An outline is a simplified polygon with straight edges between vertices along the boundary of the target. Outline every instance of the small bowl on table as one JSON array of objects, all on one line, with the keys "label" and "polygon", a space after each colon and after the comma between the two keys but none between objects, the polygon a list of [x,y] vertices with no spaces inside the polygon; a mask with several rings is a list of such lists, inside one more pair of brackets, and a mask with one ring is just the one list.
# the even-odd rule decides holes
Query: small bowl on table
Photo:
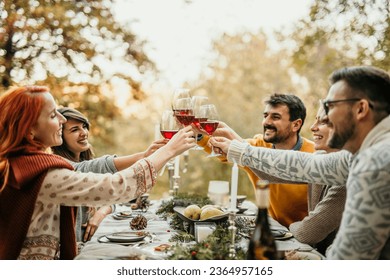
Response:
[{"label": "small bowl on table", "polygon": [[247,196],[245,195],[237,195],[237,208],[241,208],[243,202],[246,200]]}]

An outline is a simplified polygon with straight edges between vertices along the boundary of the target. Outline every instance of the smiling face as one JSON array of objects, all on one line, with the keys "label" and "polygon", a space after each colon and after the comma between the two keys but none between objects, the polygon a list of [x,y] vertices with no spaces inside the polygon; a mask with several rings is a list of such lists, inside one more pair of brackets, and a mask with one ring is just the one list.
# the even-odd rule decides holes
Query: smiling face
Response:
[{"label": "smiling face", "polygon": [[87,151],[90,147],[88,140],[89,132],[87,123],[71,118],[64,124],[63,134],[63,138],[66,146],[78,159],[81,152]]},{"label": "smiling face", "polygon": [[262,124],[264,129],[264,133],[263,135],[264,141],[275,144],[282,143],[289,139],[297,134],[297,129],[295,129],[294,122],[290,121],[289,108],[285,105],[281,104],[276,106],[266,105],[263,115],[263,119]]},{"label": "smiling face", "polygon": [[[329,105],[329,110],[328,114],[329,122],[332,128],[330,134],[328,142],[328,147],[340,149],[344,148],[352,152],[351,145],[354,146],[354,140],[356,131],[356,121],[353,112],[353,108],[356,106],[357,102],[353,103],[347,102],[341,102]],[[339,81],[332,85],[327,96],[326,100],[338,100],[347,99],[351,96],[349,87],[345,81]]]},{"label": "smiling face", "polygon": [[31,132],[32,137],[37,141],[41,143],[45,149],[54,146],[58,146],[62,144],[62,125],[67,121],[56,109],[56,105],[54,100],[52,96],[49,92],[44,92],[46,93],[42,93],[44,104],[43,106],[36,124],[32,127]]},{"label": "smiling face", "polygon": [[311,132],[312,130],[313,136],[314,148],[317,150],[324,150],[328,152],[330,151],[330,149],[327,144],[327,143],[331,129],[330,125],[329,124],[329,120],[325,113],[324,108],[320,107],[317,113],[315,121],[311,127]]}]

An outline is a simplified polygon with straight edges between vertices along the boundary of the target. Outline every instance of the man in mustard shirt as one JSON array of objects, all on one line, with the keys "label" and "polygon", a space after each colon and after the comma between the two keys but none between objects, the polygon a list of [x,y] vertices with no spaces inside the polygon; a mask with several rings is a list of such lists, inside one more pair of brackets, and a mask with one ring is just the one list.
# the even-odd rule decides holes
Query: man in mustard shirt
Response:
[{"label": "man in mustard shirt", "polygon": [[[213,134],[215,136],[222,136],[247,142],[254,146],[265,147],[277,149],[286,149],[307,152],[314,152],[314,143],[306,138],[300,136],[300,131],[306,117],[306,109],[303,103],[297,96],[289,94],[273,94],[265,103],[262,125],[264,130],[264,134],[257,134],[253,138],[244,140],[228,126],[221,122],[218,128]],[[276,220],[283,225],[287,227],[292,223],[303,219],[307,214],[307,184],[295,184],[292,186],[289,184],[270,184],[270,199],[269,214]],[[244,167],[254,187],[259,179],[249,168]],[[197,144],[205,147],[206,152],[210,151],[207,145],[209,137],[205,136]],[[220,160],[224,162],[227,159],[221,156]]]}]

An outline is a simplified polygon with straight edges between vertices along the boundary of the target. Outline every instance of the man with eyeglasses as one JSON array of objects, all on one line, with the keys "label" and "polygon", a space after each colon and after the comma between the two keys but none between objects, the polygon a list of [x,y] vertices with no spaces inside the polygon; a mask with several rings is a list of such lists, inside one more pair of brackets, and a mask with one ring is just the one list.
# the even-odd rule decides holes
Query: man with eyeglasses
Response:
[{"label": "man with eyeglasses", "polygon": [[286,180],[324,184],[341,185],[346,184],[347,192],[346,202],[339,230],[333,243],[326,255],[328,259],[390,259],[390,77],[386,71],[371,66],[359,66],[340,69],[334,72],[330,77],[331,85],[327,97],[322,103],[328,116],[331,129],[328,145],[333,148],[342,148],[342,151],[324,155],[316,155],[291,151],[273,150],[250,146],[244,142],[218,137],[212,139],[211,144],[226,153],[228,160]]},{"label": "man with eyeglasses", "polygon": [[[326,100],[321,100],[321,103],[324,109],[326,114],[328,114],[329,110],[329,107],[336,103],[343,102],[354,102],[362,100],[359,98],[350,98],[348,99],[332,100],[328,101],[330,100],[324,101]],[[369,102],[369,107],[373,109],[373,105]]]}]

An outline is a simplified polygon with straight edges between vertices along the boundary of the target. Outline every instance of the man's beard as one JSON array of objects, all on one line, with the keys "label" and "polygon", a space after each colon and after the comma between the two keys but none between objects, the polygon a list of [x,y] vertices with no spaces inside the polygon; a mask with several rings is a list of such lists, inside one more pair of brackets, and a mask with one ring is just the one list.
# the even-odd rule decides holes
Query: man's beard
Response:
[{"label": "man's beard", "polygon": [[[346,142],[351,138],[354,133],[356,125],[354,121],[351,121],[353,122],[343,125],[339,125],[339,127],[343,127],[342,131],[337,131],[336,132],[335,127],[332,123],[333,132],[331,135],[330,139],[328,141],[328,145],[330,148],[341,149],[345,146]],[[352,115],[350,111],[346,119],[348,120],[352,120]]]},{"label": "man's beard", "polygon": [[285,141],[286,139],[287,138],[279,133],[278,135],[278,129],[277,131],[276,127],[270,126],[265,126],[263,127],[264,133],[267,129],[273,129],[274,131],[274,135],[270,137],[266,136],[265,133],[263,135],[263,140],[267,143],[277,144]]}]

